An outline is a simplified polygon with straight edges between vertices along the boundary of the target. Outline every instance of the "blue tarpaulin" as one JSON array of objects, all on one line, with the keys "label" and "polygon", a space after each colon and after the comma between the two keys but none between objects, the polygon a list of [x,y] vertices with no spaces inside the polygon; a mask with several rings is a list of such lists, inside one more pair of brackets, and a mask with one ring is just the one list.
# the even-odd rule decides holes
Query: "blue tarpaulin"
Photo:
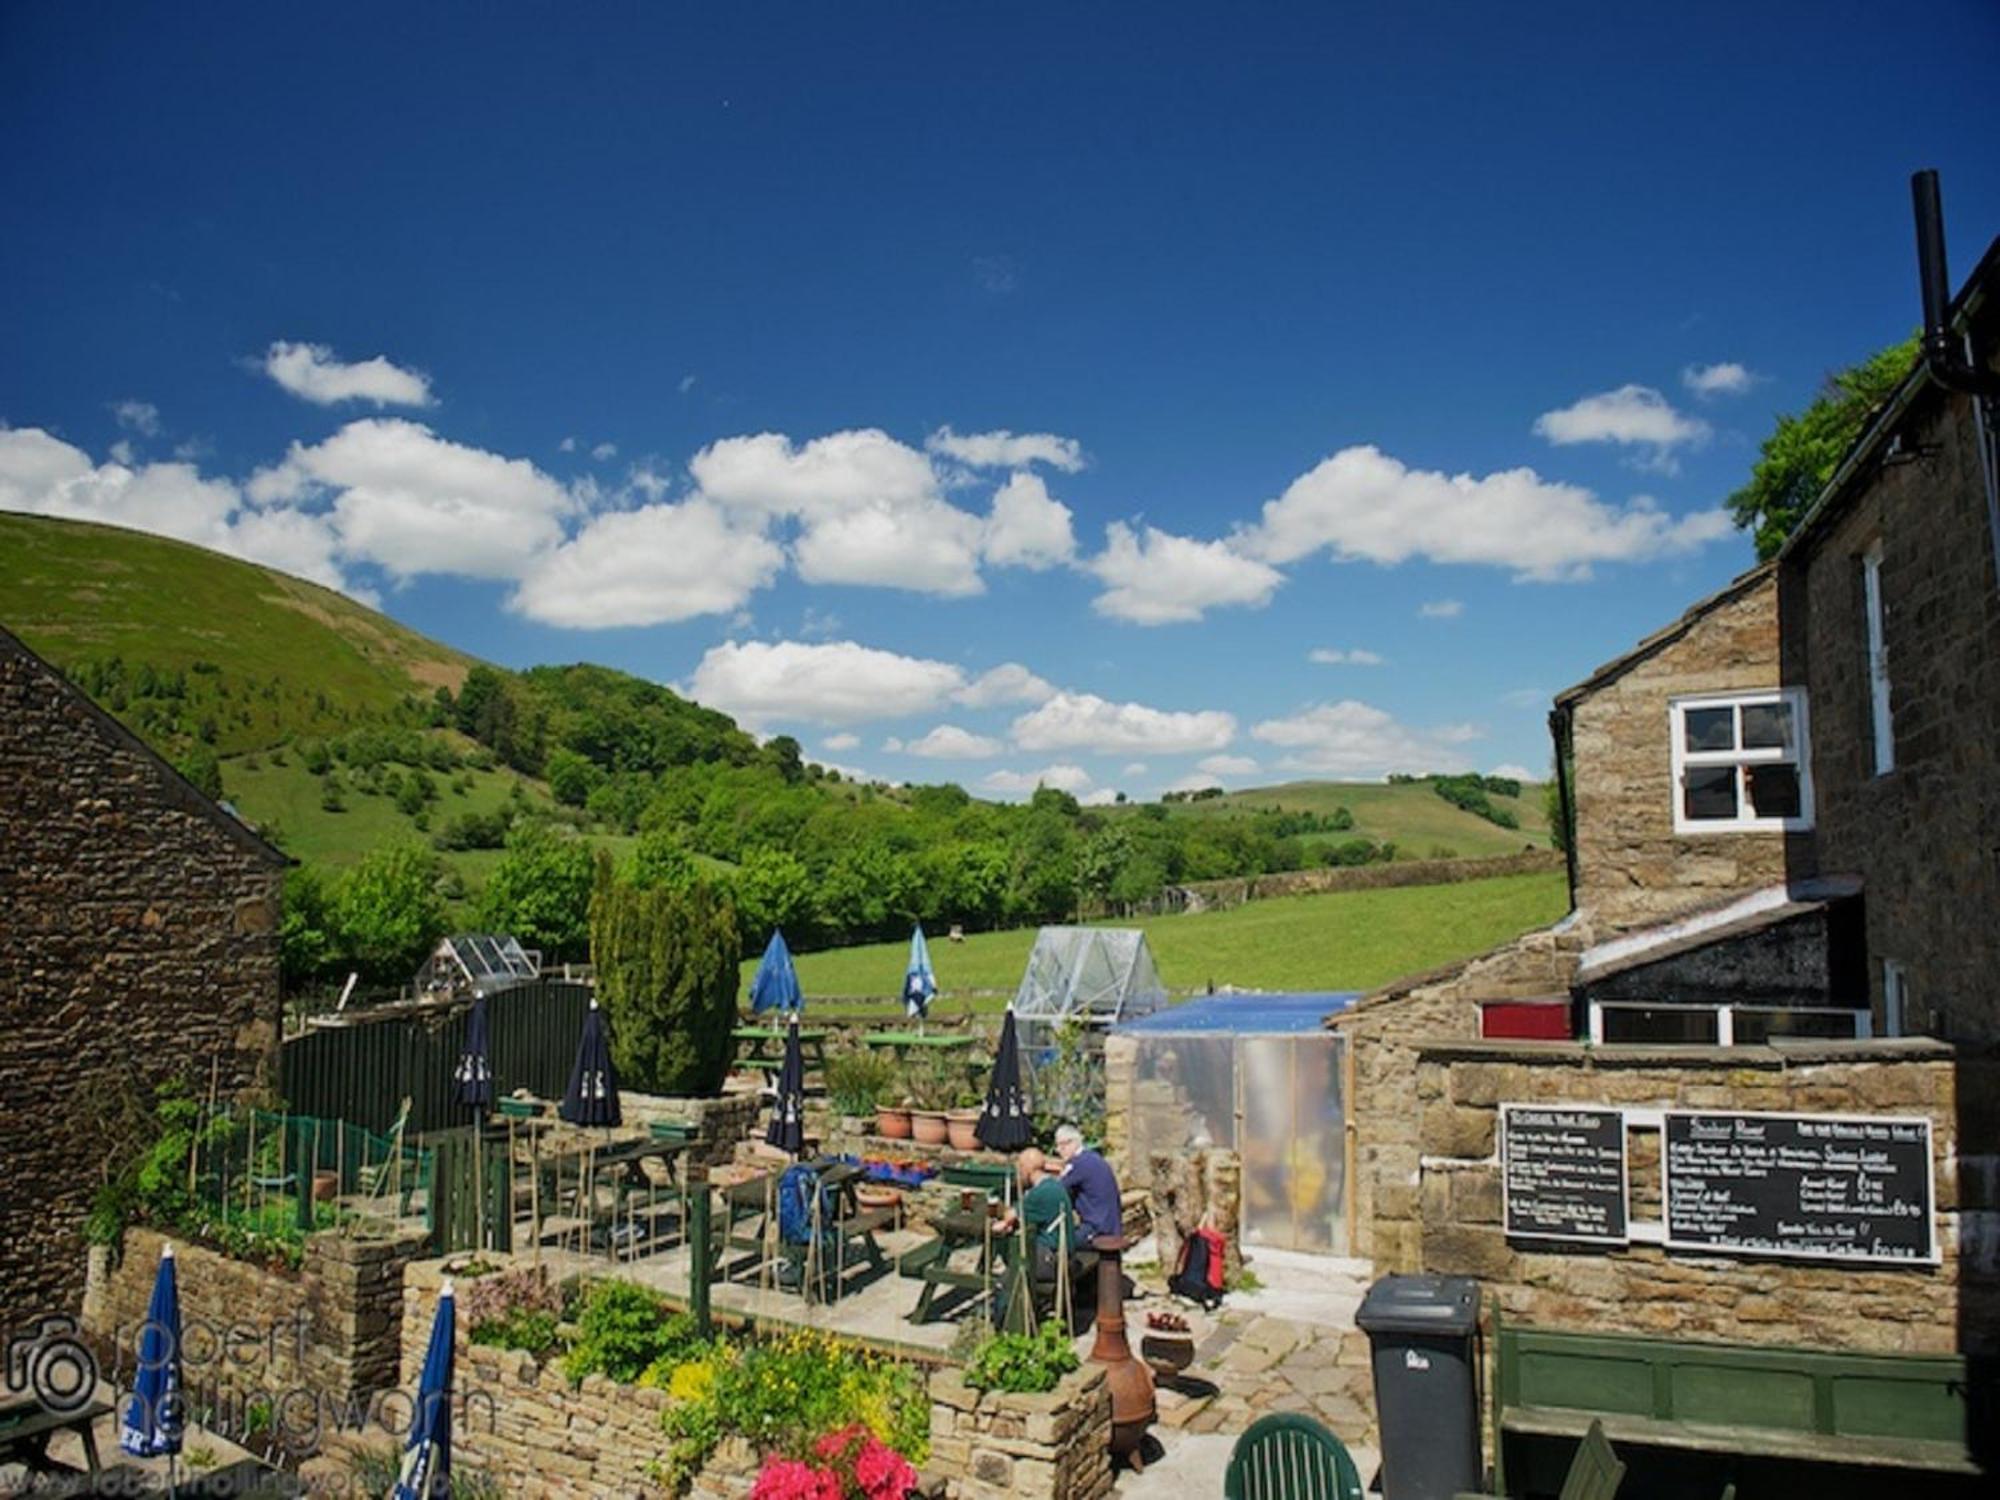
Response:
[{"label": "blue tarpaulin", "polygon": [[1350,1007],[1362,992],[1221,994],[1197,997],[1178,1005],[1171,1005],[1145,1017],[1116,1026],[1118,1033],[1263,1035],[1313,1032],[1321,1027],[1327,1018]]}]

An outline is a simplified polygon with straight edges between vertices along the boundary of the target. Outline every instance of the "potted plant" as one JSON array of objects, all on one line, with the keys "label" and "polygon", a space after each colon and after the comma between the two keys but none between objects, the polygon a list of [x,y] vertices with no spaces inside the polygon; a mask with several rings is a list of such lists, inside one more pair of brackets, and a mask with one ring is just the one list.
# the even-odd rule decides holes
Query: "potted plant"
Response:
[{"label": "potted plant", "polygon": [[947,1141],[949,1130],[947,1113],[956,1103],[958,1089],[955,1080],[935,1056],[920,1059],[909,1066],[908,1081],[913,1138],[918,1144],[941,1145]]},{"label": "potted plant", "polygon": [[957,1107],[948,1112],[947,1119],[949,1145],[955,1150],[969,1152],[979,1149],[980,1143],[975,1132],[983,1111],[983,1100],[977,1091],[966,1085],[961,1085],[956,1097]]},{"label": "potted plant", "polygon": [[883,1106],[894,1080],[895,1065],[891,1059],[861,1047],[834,1056],[825,1067],[829,1100],[849,1131],[859,1133],[866,1129],[868,1117],[874,1116],[878,1134],[898,1139],[909,1137],[908,1112]]}]

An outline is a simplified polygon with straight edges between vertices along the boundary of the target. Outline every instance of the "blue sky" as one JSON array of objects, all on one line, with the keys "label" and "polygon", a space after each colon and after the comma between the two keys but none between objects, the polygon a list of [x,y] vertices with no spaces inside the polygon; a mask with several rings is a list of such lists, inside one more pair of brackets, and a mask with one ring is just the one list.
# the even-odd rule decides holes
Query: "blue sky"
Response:
[{"label": "blue sky", "polygon": [[1969,1],[1912,5],[647,6],[0,7],[0,426],[0,507],[99,517],[225,547],[349,589],[417,628],[504,664],[595,659],[684,687],[835,764],[1012,796],[1044,775],[1085,795],[1430,767],[1545,767],[1547,698],[1750,563],[1748,543],[1716,520],[1776,412],[1803,405],[1823,375],[1910,331],[1917,314],[1906,177],[1941,168],[1956,274],[2000,231],[2000,169],[1989,82],[2000,59],[2000,9]]}]

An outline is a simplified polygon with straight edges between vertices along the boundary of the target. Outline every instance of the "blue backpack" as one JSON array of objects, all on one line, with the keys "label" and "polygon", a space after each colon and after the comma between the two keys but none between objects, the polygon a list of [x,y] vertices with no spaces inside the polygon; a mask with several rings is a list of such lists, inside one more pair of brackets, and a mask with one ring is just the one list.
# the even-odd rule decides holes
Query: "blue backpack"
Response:
[{"label": "blue backpack", "polygon": [[835,1209],[816,1169],[805,1165],[794,1165],[784,1171],[780,1179],[777,1196],[779,1237],[784,1243],[803,1246],[812,1239],[814,1204],[818,1205],[818,1220],[822,1237],[830,1236],[834,1231]]}]

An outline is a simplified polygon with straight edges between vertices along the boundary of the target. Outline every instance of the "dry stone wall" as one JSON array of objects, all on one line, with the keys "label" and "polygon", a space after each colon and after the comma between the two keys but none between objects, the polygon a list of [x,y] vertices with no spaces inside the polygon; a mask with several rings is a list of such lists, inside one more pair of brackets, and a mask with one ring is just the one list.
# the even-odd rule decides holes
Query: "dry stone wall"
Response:
[{"label": "dry stone wall", "polygon": [[948,1477],[949,1493],[956,1500],[1100,1500],[1111,1492],[1111,1395],[1102,1366],[1087,1363],[1046,1394],[1013,1394],[977,1391],[966,1385],[959,1370],[936,1371],[930,1378],[932,1470]]},{"label": "dry stone wall", "polygon": [[1534,847],[1530,836],[1523,833],[1521,853],[1478,859],[1403,860],[1384,864],[1274,872],[1263,875],[1192,882],[1177,888],[1184,895],[1184,909],[1189,912],[1236,907],[1253,900],[1291,895],[1457,883],[1506,876],[1563,870],[1565,858],[1553,849]]},{"label": "dry stone wall", "polygon": [[[332,1426],[358,1421],[399,1378],[404,1267],[423,1249],[420,1236],[364,1240],[325,1232],[308,1238],[303,1264],[297,1272],[243,1261],[177,1238],[173,1240],[181,1306],[184,1377],[197,1403],[211,1402],[225,1421],[243,1417],[252,1398],[270,1404],[280,1439],[296,1451],[312,1451]],[[109,1370],[122,1380],[134,1369],[165,1236],[146,1228],[127,1229],[119,1258],[92,1251],[81,1324]]]},{"label": "dry stone wall", "polygon": [[[1912,1042],[1823,1048],[1647,1049],[1524,1043],[1444,1044],[1421,1049],[1414,1079],[1422,1167],[1416,1193],[1377,1205],[1382,1234],[1399,1244],[1414,1240],[1420,1253],[1414,1269],[1479,1277],[1510,1319],[1547,1328],[1662,1335],[1858,1351],[1947,1354],[1961,1348],[1965,1330],[1985,1329],[1985,1352],[2000,1352],[2000,1301],[1992,1296],[1995,1202],[1992,1161],[1961,1156],[1958,1123],[1963,1094],[1991,1095],[2000,1084],[2000,1065],[1962,1059],[1938,1043]],[[1503,1233],[1497,1106],[1512,1102],[1924,1116],[1932,1122],[1942,1263],[1936,1266],[1839,1265],[1666,1250],[1658,1246],[1534,1248]],[[1658,1158],[1635,1150],[1631,1156],[1633,1217],[1658,1216]]]},{"label": "dry stone wall", "polygon": [[86,1264],[81,1225],[113,1144],[102,1123],[127,1099],[148,1100],[157,1084],[178,1076],[231,1098],[272,1076],[280,1025],[278,923],[282,857],[197,792],[5,631],[0,632],[0,1033],[6,1037],[0,1080],[12,1117],[0,1187],[0,1327],[25,1324],[40,1313],[77,1308]]}]

